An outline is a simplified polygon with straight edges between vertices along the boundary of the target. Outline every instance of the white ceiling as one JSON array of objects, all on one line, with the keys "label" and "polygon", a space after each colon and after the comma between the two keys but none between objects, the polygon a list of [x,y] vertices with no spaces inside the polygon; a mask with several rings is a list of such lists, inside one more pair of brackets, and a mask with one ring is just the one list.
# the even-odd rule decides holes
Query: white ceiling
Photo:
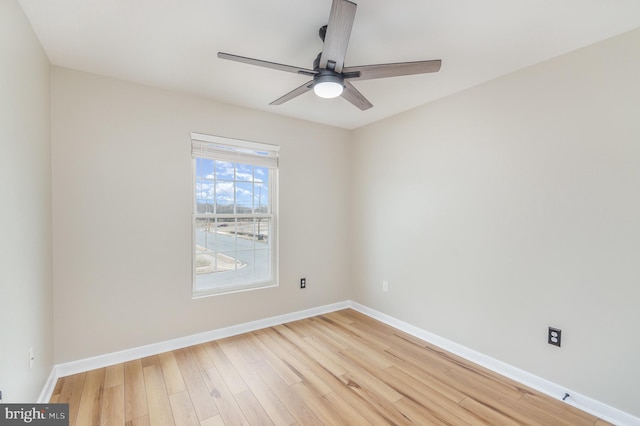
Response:
[{"label": "white ceiling", "polygon": [[332,0],[19,0],[52,64],[154,86],[192,93],[224,102],[346,128],[355,128],[435,100],[525,67],[636,28],[640,27],[640,0],[356,0],[358,7],[345,62],[346,66],[435,59],[443,59],[440,73],[362,81],[353,83],[375,106],[362,112],[343,99],[320,99],[310,92],[280,106],[269,106],[270,102],[310,79],[304,76],[218,59],[215,54],[220,51],[312,69],[312,61],[323,46],[317,34],[319,27],[327,23]]}]

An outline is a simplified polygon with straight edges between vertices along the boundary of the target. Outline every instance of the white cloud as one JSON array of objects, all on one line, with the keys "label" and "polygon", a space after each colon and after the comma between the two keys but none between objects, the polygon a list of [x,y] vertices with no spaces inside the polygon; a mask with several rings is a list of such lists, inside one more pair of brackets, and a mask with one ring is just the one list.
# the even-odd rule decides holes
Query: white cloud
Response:
[{"label": "white cloud", "polygon": [[220,182],[220,181],[216,183],[216,194],[219,195],[229,195],[229,194],[233,195],[234,189],[234,183],[232,182]]},{"label": "white cloud", "polygon": [[253,175],[250,173],[248,173],[236,172],[236,179],[240,181],[252,181],[253,179]]}]

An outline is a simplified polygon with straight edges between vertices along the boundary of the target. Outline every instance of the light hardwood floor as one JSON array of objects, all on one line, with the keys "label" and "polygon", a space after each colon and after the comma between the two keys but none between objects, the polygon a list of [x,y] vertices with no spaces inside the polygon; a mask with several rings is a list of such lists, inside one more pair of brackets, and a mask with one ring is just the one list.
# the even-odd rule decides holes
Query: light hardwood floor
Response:
[{"label": "light hardwood floor", "polygon": [[70,403],[70,425],[203,425],[378,425],[394,424],[449,425],[603,425],[607,423],[566,404],[543,395],[352,310],[336,312],[62,378],[57,383],[51,401]]}]

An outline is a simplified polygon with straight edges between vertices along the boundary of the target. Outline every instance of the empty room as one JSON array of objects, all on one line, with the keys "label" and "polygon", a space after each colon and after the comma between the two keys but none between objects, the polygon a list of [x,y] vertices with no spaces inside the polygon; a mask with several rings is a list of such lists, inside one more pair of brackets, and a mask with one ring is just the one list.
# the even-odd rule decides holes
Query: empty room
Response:
[{"label": "empty room", "polygon": [[0,0],[0,406],[0,423],[30,420],[25,413],[61,409],[68,425],[405,424],[640,425],[640,43],[640,2],[633,0],[590,1],[284,0],[166,0]]}]

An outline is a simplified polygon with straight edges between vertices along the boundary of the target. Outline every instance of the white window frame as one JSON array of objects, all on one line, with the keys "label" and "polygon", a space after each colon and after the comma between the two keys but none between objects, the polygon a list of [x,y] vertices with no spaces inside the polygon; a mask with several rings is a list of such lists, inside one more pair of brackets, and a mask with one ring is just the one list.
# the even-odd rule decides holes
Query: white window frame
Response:
[{"label": "white window frame", "polygon": [[[278,164],[279,146],[197,133],[191,133],[192,147],[192,168],[193,172],[192,193],[193,200],[192,215],[192,297],[197,298],[252,290],[278,286]],[[268,241],[270,258],[270,276],[268,280],[239,283],[206,289],[197,289],[196,274],[196,242],[197,220],[201,218],[217,219],[270,218],[270,224]],[[238,214],[237,212],[232,214],[204,213],[197,213],[197,189],[196,162],[197,158],[202,158],[263,167],[267,167],[269,171],[268,187],[270,212],[266,213]]]}]

